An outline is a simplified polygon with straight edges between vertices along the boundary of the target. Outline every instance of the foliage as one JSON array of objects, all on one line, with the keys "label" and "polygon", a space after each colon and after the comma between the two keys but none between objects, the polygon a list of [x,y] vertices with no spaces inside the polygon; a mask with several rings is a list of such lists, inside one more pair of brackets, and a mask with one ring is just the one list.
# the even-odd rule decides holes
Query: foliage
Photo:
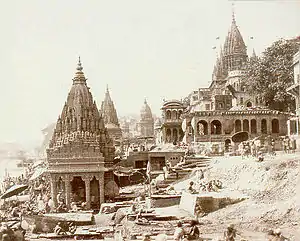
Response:
[{"label": "foliage", "polygon": [[299,39],[286,40],[280,39],[272,44],[272,45],[265,50],[260,58],[256,57],[250,58],[243,83],[246,89],[252,94],[256,96],[261,102],[266,104],[269,108],[284,111],[293,110],[295,105],[293,97],[287,93],[286,89],[293,84],[293,68],[292,63],[294,54],[299,50],[300,43]]}]

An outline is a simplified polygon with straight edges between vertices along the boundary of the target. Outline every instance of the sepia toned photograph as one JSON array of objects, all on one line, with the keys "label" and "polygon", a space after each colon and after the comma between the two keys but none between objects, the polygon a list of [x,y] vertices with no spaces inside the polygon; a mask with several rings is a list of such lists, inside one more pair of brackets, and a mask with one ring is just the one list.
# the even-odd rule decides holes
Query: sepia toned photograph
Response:
[{"label": "sepia toned photograph", "polygon": [[0,12],[1,39],[0,56],[2,92],[0,96],[1,124],[0,145],[0,241],[100,240],[107,241],[300,241],[300,0],[60,0],[13,0],[3,2]]}]

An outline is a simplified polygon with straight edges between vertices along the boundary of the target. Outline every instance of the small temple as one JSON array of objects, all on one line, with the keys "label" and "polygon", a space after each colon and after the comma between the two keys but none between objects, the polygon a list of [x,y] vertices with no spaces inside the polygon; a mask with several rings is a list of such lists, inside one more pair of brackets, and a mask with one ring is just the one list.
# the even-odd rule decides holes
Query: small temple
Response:
[{"label": "small temple", "polygon": [[[83,72],[83,68],[79,57],[79,60],[72,86],[65,103],[60,116],[58,118],[53,135],[47,150],[47,158],[48,168],[47,172],[50,177],[51,185],[51,196],[55,206],[61,201],[65,203],[69,209],[71,202],[79,203],[84,202],[87,209],[91,208],[98,209],[107,197],[107,190],[111,190],[114,186],[112,166],[115,150],[113,143],[105,126],[104,121],[98,110],[97,106],[87,85],[87,80]],[[61,200],[59,200],[58,195],[60,194]]]},{"label": "small temple", "polygon": [[145,98],[144,103],[140,111],[140,120],[138,124],[139,136],[145,138],[154,136],[154,120],[150,106],[148,104],[146,99]]}]

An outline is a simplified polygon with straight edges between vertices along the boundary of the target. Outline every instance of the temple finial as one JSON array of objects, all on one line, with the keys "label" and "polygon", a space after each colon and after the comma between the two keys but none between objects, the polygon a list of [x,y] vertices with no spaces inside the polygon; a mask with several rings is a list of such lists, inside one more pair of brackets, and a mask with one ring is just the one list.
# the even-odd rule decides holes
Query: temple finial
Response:
[{"label": "temple finial", "polygon": [[144,104],[147,104],[147,99],[145,97],[144,102]]},{"label": "temple finial", "polygon": [[235,19],[235,12],[234,8],[235,6],[233,1],[232,6],[232,22],[235,23],[236,22]]},{"label": "temple finial", "polygon": [[108,85],[107,83],[106,88],[106,92],[109,92]]},{"label": "temple finial", "polygon": [[82,71],[83,69],[81,62],[80,56],[79,56],[77,68],[75,68],[79,71]]}]

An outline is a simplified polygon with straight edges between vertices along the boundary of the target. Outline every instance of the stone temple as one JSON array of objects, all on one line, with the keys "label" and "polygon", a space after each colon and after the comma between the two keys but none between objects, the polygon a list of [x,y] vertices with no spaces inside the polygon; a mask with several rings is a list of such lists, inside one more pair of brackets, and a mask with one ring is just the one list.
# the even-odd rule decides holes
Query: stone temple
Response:
[{"label": "stone temple", "polygon": [[77,69],[71,89],[68,95],[62,111],[57,121],[55,129],[47,151],[48,173],[50,177],[51,185],[51,195],[55,205],[57,205],[57,194],[60,193],[64,198],[65,204],[69,207],[71,202],[86,202],[87,208],[98,209],[114,186],[113,173],[111,169],[115,151],[112,140],[109,135],[104,123],[103,119],[99,113],[97,106],[87,85],[87,80],[85,77],[81,63],[79,58]]},{"label": "stone temple", "polygon": [[102,103],[101,107],[100,112],[104,120],[105,126],[107,129],[110,136],[113,140],[115,145],[119,145],[122,141],[122,130],[121,130],[116,110],[113,102],[110,95],[108,87],[107,88],[104,100]]},{"label": "stone temple", "polygon": [[146,98],[144,101],[144,103],[140,111],[140,120],[138,124],[138,126],[139,136],[145,138],[150,137],[154,137],[154,118],[153,118],[151,109],[147,102]]},{"label": "stone temple", "polygon": [[[178,140],[188,144],[193,144],[199,149],[205,150],[210,149],[217,153],[221,153],[228,150],[235,144],[232,137],[236,134],[242,132],[247,132],[250,139],[263,136],[277,139],[281,136],[286,135],[287,131],[286,123],[290,114],[268,109],[261,100],[247,92],[243,84],[245,80],[245,75],[249,61],[254,61],[257,57],[254,51],[250,58],[247,54],[247,48],[244,41],[233,14],[231,26],[225,39],[224,45],[222,46],[213,71],[211,85],[205,88],[200,88],[191,92],[184,100],[180,101],[173,100],[165,102],[162,108],[164,116],[160,134],[164,142],[172,142]],[[184,135],[177,135],[183,131]]]}]

